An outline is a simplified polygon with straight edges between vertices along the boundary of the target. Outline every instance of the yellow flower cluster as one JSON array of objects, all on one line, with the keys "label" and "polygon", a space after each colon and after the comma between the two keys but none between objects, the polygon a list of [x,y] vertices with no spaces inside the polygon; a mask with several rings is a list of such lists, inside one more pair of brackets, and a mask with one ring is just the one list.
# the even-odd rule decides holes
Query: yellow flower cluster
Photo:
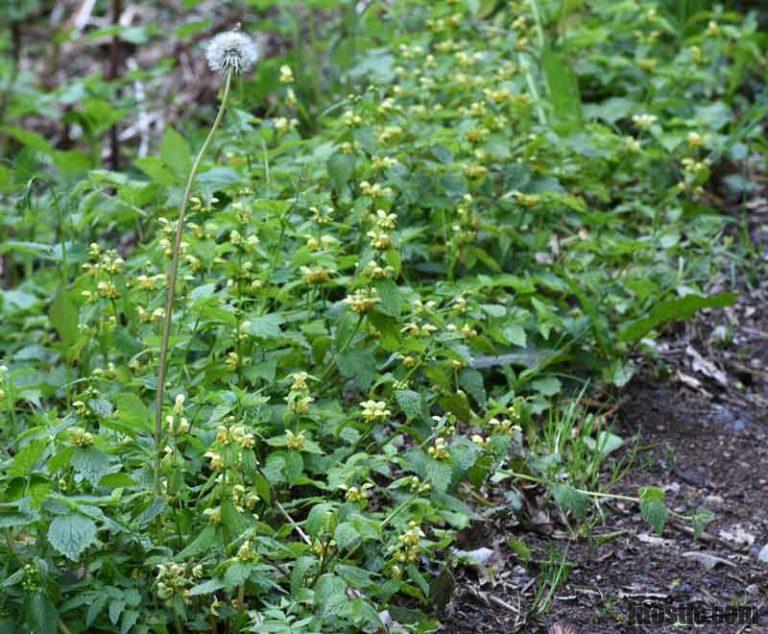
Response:
[{"label": "yellow flower cluster", "polygon": [[363,314],[370,312],[380,300],[378,292],[374,287],[369,289],[363,289],[348,296],[344,299],[344,303],[348,305],[354,313]]},{"label": "yellow flower cluster", "polygon": [[391,412],[387,407],[386,402],[382,401],[369,400],[361,403],[363,417],[366,422],[376,422],[384,420],[391,416]]},{"label": "yellow flower cluster", "polygon": [[421,551],[421,540],[425,535],[417,522],[411,521],[405,531],[399,535],[397,539],[398,543],[392,557],[399,563],[412,563],[416,561]]}]

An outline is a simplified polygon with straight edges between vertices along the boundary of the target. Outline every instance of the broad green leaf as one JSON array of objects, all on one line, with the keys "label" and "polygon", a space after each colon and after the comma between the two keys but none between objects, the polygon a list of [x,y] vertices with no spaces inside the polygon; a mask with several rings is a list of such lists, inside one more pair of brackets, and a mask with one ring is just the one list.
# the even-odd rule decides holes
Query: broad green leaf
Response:
[{"label": "broad green leaf", "polygon": [[641,490],[641,500],[640,505],[642,517],[651,527],[655,532],[660,533],[665,525],[669,513],[665,503],[665,495],[663,490],[657,487],[649,487]]},{"label": "broad green leaf", "polygon": [[179,184],[181,179],[176,176],[170,169],[166,163],[157,157],[146,157],[134,159],[134,164],[153,181],[161,185],[168,186],[173,186]]},{"label": "broad green leaf", "polygon": [[542,67],[546,81],[549,96],[556,117],[559,121],[573,125],[581,125],[582,119],[581,102],[577,77],[568,65],[562,55],[549,48],[544,48],[541,58]]},{"label": "broad green leaf", "polygon": [[337,614],[341,612],[348,600],[346,594],[347,585],[345,581],[339,577],[333,574],[328,573],[320,576],[314,588],[315,594],[314,599],[315,605],[319,607],[326,615]]},{"label": "broad green leaf", "polygon": [[502,335],[507,342],[513,345],[525,348],[527,344],[527,338],[525,330],[520,324],[509,324],[502,329]]},{"label": "broad green leaf", "polygon": [[185,178],[189,171],[191,160],[191,151],[189,145],[185,139],[171,127],[167,127],[159,148],[160,157],[165,164],[174,174],[180,178]]},{"label": "broad green leaf", "polygon": [[19,450],[17,452],[8,470],[9,476],[22,477],[29,475],[32,469],[41,458],[45,450],[47,443],[45,440],[37,439],[31,441]]},{"label": "broad green leaf", "polygon": [[96,537],[97,529],[95,522],[91,519],[78,514],[70,514],[68,515],[55,517],[50,524],[47,535],[49,543],[60,553],[73,561],[77,561],[82,552],[92,544]]},{"label": "broad green leaf", "polygon": [[197,596],[211,594],[224,587],[225,584],[220,579],[210,579],[197,584],[189,589],[188,596]]},{"label": "broad green leaf", "polygon": [[67,346],[73,345],[78,336],[78,309],[65,288],[60,286],[49,308],[49,316],[52,324],[62,341]]},{"label": "broad green leaf", "polygon": [[339,368],[344,377],[351,379],[357,384],[360,389],[367,390],[372,384],[376,375],[376,359],[372,350],[368,349],[351,349],[337,354],[336,359]]},{"label": "broad green leaf", "polygon": [[710,296],[688,295],[684,297],[663,302],[657,305],[645,316],[632,322],[623,329],[619,335],[619,339],[624,342],[633,343],[639,340],[652,330],[665,323],[672,321],[687,319],[691,317],[699,310],[706,308],[722,308],[732,305],[738,297],[738,292],[728,292]]},{"label": "broad green leaf", "polygon": [[360,538],[358,532],[354,525],[350,522],[341,522],[336,528],[334,532],[334,538],[339,549],[346,550]]},{"label": "broad green leaf", "polygon": [[78,446],[73,454],[71,463],[76,472],[88,481],[94,486],[97,486],[101,478],[108,472],[110,464],[108,456],[101,451],[93,447],[82,448]]},{"label": "broad green leaf", "polygon": [[412,390],[399,390],[395,392],[395,397],[396,401],[401,408],[407,419],[410,420],[417,419],[421,417],[423,411],[422,400],[420,394]]},{"label": "broad green leaf", "polygon": [[471,368],[465,368],[461,370],[459,378],[461,387],[468,392],[479,405],[484,406],[487,399],[483,376],[479,371]]},{"label": "broad green leaf", "polygon": [[548,376],[539,379],[533,380],[531,384],[534,390],[545,396],[553,396],[559,393],[562,388],[561,382],[556,377]]},{"label": "broad green leaf", "polygon": [[334,186],[338,189],[342,188],[351,179],[355,164],[355,160],[353,156],[346,154],[335,154],[327,160],[327,169],[329,177]]},{"label": "broad green leaf", "polygon": [[279,314],[269,314],[249,319],[248,330],[254,336],[265,339],[272,339],[280,336],[281,330],[280,326],[284,323],[285,319]]},{"label": "broad green leaf", "polygon": [[568,485],[557,483],[552,486],[553,495],[555,502],[564,510],[571,513],[576,517],[581,517],[586,509],[587,496],[583,493]]}]

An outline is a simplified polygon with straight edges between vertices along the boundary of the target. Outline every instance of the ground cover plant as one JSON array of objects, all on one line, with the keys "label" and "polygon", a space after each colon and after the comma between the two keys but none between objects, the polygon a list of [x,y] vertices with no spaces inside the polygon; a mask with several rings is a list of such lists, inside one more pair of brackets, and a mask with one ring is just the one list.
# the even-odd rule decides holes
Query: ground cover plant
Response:
[{"label": "ground cover plant", "polygon": [[[17,3],[8,23],[3,112],[0,327],[0,434],[1,622],[8,631],[67,632],[257,631],[261,632],[432,631],[437,628],[456,534],[480,517],[489,498],[512,513],[526,513],[521,487],[535,483],[575,523],[601,507],[606,459],[623,444],[602,418],[577,403],[581,395],[624,387],[666,324],[733,303],[736,292],[711,292],[713,280],[731,282],[756,255],[740,239],[737,216],[721,213],[721,196],[744,197],[762,140],[765,40],[756,15],[703,2],[427,2],[403,0],[391,3],[305,2],[295,11],[276,2],[246,2],[237,35],[208,50],[218,99],[191,105],[147,148],[115,145],[113,132],[148,117],[134,87],[173,82],[174,58],[120,77],[84,75],[67,86],[47,88],[21,62],[19,33],[45,6]],[[120,55],[168,37],[158,25],[117,25],[72,37],[105,38]],[[660,531],[670,513],[661,488],[647,487],[630,497],[651,527]],[[174,35],[204,65],[205,50],[214,23],[192,20]],[[704,511],[682,518],[699,531],[709,517]],[[66,144],[48,133],[64,123]],[[267,31],[280,42],[270,46],[257,36]],[[258,43],[263,60],[244,59]]]}]

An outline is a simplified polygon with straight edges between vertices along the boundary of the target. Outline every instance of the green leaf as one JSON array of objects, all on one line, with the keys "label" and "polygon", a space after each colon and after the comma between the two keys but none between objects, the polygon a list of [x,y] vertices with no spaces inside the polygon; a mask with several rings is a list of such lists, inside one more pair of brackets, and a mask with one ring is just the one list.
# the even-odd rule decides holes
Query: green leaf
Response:
[{"label": "green leaf", "polygon": [[129,392],[125,392],[117,395],[114,399],[117,409],[117,415],[119,420],[126,426],[137,431],[152,432],[152,421],[148,410],[143,400],[134,393]]},{"label": "green leaf", "polygon": [[31,441],[17,452],[8,470],[9,475],[15,477],[23,477],[29,475],[35,465],[41,458],[45,450],[47,443],[45,440],[38,439]]},{"label": "green leaf", "polygon": [[75,451],[72,458],[72,465],[76,472],[88,481],[94,486],[97,486],[99,482],[109,469],[109,461],[108,456],[99,450],[92,447],[84,448],[79,447]]},{"label": "green leaf", "polygon": [[422,416],[423,408],[421,396],[419,393],[412,390],[399,390],[395,392],[395,397],[396,401],[402,410],[408,420],[418,419]]},{"label": "green leaf", "polygon": [[191,150],[186,140],[177,132],[172,127],[167,127],[159,148],[160,157],[171,172],[180,178],[185,178],[189,171],[191,160]]},{"label": "green leaf", "polygon": [[341,522],[336,528],[334,532],[334,539],[339,549],[347,549],[359,539],[359,534],[354,525],[350,522]]},{"label": "green leaf", "polygon": [[581,441],[591,450],[601,452],[605,457],[623,445],[623,439],[619,436],[603,430],[598,433],[596,439],[585,437]]},{"label": "green leaf", "polygon": [[59,287],[49,309],[49,317],[52,325],[65,345],[70,346],[75,342],[78,336],[78,309],[65,288]]},{"label": "green leaf", "polygon": [[179,561],[196,556],[209,550],[216,540],[216,528],[211,524],[209,524],[198,533],[194,540],[185,547],[176,557]]},{"label": "green leaf", "polygon": [[665,525],[668,515],[668,510],[665,504],[665,494],[663,490],[657,487],[649,487],[641,490],[641,500],[640,505],[642,517],[651,527],[655,532],[660,533]]},{"label": "green leaf", "polygon": [[460,374],[460,384],[462,388],[468,392],[479,405],[484,406],[487,399],[483,376],[479,371],[471,368],[464,368]]},{"label": "green leaf", "polygon": [[377,310],[385,314],[395,317],[399,317],[401,313],[403,299],[397,285],[391,280],[381,280],[376,282],[375,287],[378,293],[380,301],[377,305]]},{"label": "green leaf", "polygon": [[504,327],[501,334],[507,342],[513,345],[525,348],[527,344],[527,336],[524,328],[518,324],[510,324]]},{"label": "green leaf", "polygon": [[337,364],[343,376],[353,380],[360,389],[367,390],[372,384],[376,376],[376,359],[372,350],[368,349],[354,349],[338,353],[336,357]]},{"label": "green leaf", "polygon": [[33,632],[36,634],[58,634],[59,629],[58,624],[58,614],[55,606],[48,595],[39,590],[36,590],[24,597],[24,629],[15,631]]},{"label": "green leaf", "polygon": [[541,60],[542,68],[546,80],[549,97],[556,117],[559,121],[573,125],[581,125],[582,119],[581,103],[577,76],[566,63],[562,56],[549,48],[545,48],[542,53]]},{"label": "green leaf", "polygon": [[188,594],[190,596],[197,596],[211,594],[224,587],[224,583],[218,579],[209,579],[190,588]]},{"label": "green leaf", "polygon": [[253,566],[254,565],[235,560],[232,564],[228,566],[224,576],[225,587],[230,590],[236,586],[244,583],[249,577],[253,570]]},{"label": "green leaf", "polygon": [[279,337],[281,333],[281,325],[285,320],[280,314],[269,314],[249,319],[248,331],[254,336],[264,339],[273,339]]},{"label": "green leaf", "polygon": [[552,486],[554,500],[561,508],[577,517],[582,517],[586,508],[587,496],[583,493],[568,485],[557,483]]},{"label": "green leaf", "polygon": [[537,379],[531,382],[533,389],[545,396],[553,396],[559,393],[562,388],[561,382],[555,377],[549,376],[543,378]]},{"label": "green leaf", "polygon": [[315,605],[321,608],[324,614],[328,615],[341,613],[347,602],[347,598],[346,593],[347,585],[345,581],[339,577],[333,574],[328,573],[322,575],[317,581],[314,588],[315,594],[314,599]]},{"label": "green leaf", "polygon": [[699,507],[694,513],[692,517],[692,527],[694,532],[694,536],[697,540],[701,535],[706,525],[714,519],[714,514],[708,509],[704,507]]},{"label": "green leaf", "polygon": [[47,154],[53,154],[55,151],[53,146],[40,134],[36,132],[17,127],[9,126],[3,126],[0,130],[4,134],[14,139],[21,144],[35,151]]},{"label": "green leaf", "polygon": [[145,157],[134,160],[134,164],[153,181],[161,185],[170,187],[179,184],[180,180],[169,168],[165,162],[156,157]]},{"label": "green leaf", "polygon": [[624,387],[631,379],[634,375],[637,369],[636,365],[630,361],[622,362],[621,360],[615,359],[607,370],[607,378],[617,387]]},{"label": "green leaf", "polygon": [[99,482],[99,487],[112,488],[121,488],[135,486],[139,483],[135,480],[125,473],[114,473],[112,474],[108,474],[101,478]]},{"label": "green leaf", "polygon": [[513,538],[509,538],[507,541],[507,545],[514,554],[523,562],[528,562],[531,557],[531,549],[521,540]]},{"label": "green leaf", "polygon": [[655,306],[647,315],[632,322],[623,329],[619,335],[621,341],[631,343],[639,340],[652,330],[669,321],[687,319],[693,316],[698,310],[706,308],[722,308],[732,305],[738,297],[738,292],[729,292],[708,296],[690,295],[661,303]]},{"label": "green leaf", "polygon": [[433,459],[428,459],[426,466],[426,477],[435,492],[440,493],[444,493],[447,489],[451,481],[453,471],[450,465],[442,461],[438,461]]},{"label": "green leaf", "polygon": [[91,545],[95,539],[97,531],[96,523],[91,519],[78,514],[72,514],[54,518],[49,527],[47,538],[50,544],[60,553],[72,561],[77,561],[81,553]]},{"label": "green leaf", "polygon": [[329,178],[337,190],[341,188],[350,180],[353,173],[355,164],[354,156],[346,154],[335,154],[327,160],[327,169]]}]

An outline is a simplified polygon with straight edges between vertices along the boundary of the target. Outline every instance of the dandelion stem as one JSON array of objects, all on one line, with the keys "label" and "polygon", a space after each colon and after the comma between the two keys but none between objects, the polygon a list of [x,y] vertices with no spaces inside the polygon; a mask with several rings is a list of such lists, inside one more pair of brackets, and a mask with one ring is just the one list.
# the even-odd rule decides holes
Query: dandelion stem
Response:
[{"label": "dandelion stem", "polygon": [[181,243],[184,227],[185,215],[193,184],[201,162],[223,117],[230,92],[233,72],[229,71],[226,76],[222,99],[215,119],[201,148],[196,157],[189,174],[180,206],[172,254],[171,267],[168,276],[168,284],[162,333],[157,383],[154,439],[156,454],[155,458],[154,479],[155,494],[159,497],[159,476],[162,451],[161,446],[163,404],[173,306]]}]

